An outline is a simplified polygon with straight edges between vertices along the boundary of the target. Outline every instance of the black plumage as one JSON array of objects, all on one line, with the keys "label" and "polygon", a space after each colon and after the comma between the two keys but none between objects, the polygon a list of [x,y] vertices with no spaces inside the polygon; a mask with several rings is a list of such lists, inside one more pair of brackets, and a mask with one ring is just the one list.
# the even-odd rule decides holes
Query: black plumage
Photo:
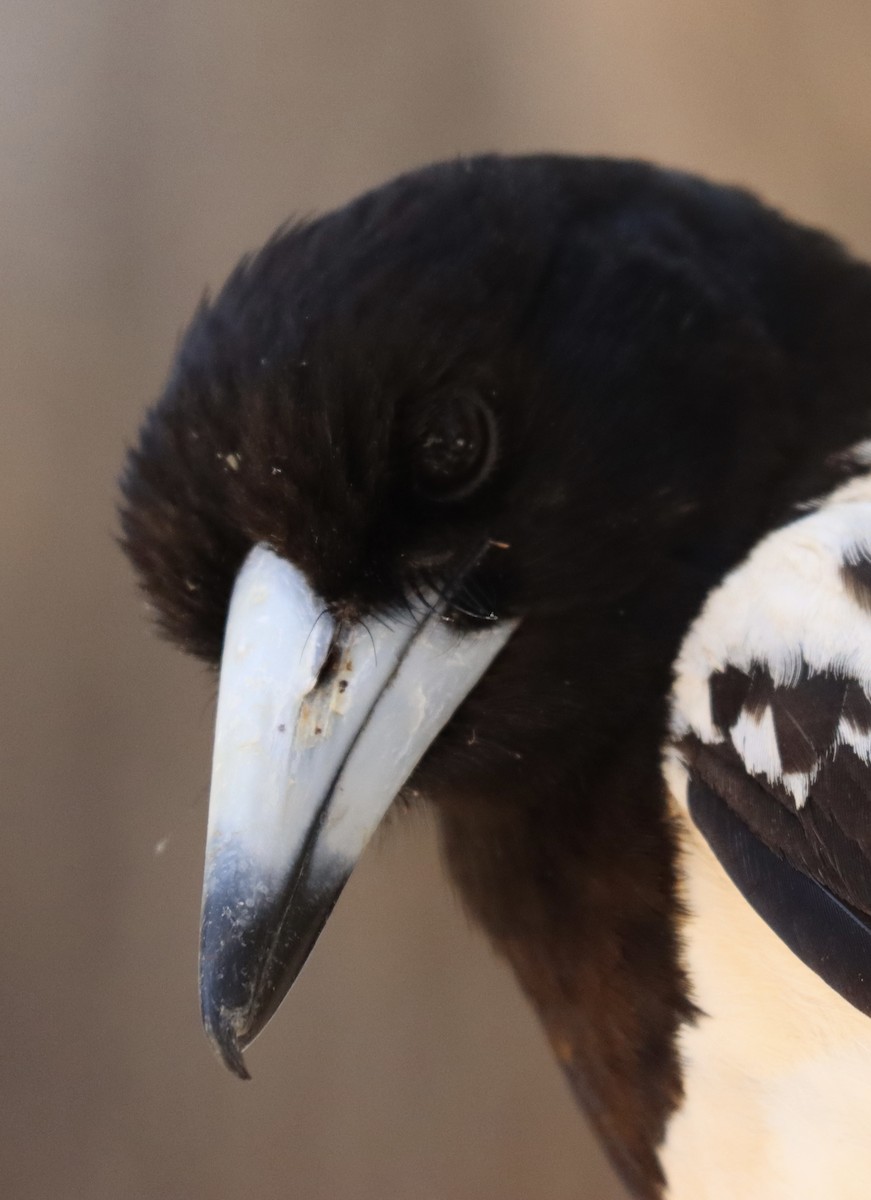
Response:
[{"label": "black plumage", "polygon": [[[124,475],[123,540],[166,633],[185,648],[217,664],[233,581],[249,548],[262,542],[299,567],[339,620],[387,620],[428,587],[450,596],[459,633],[481,621],[521,617],[520,629],[427,753],[410,783],[437,811],[448,864],[466,904],[516,970],[579,1097],[636,1195],[658,1196],[663,1182],[656,1151],[682,1091],[675,1036],[695,1010],[678,956],[674,837],[660,772],[672,667],[682,638],[710,589],[767,533],[858,469],[842,451],[869,434],[871,274],[829,238],[786,221],[748,194],[640,163],[545,157],[464,159],[409,174],[318,220],[288,226],[239,265],[215,300],[206,298],[185,336],[164,394],[149,415]],[[755,680],[726,672],[714,687],[719,719],[731,725]],[[446,462],[438,447],[457,442],[456,421],[485,449]],[[848,703],[848,680],[805,680]],[[785,745],[790,714],[804,703],[801,688],[783,699]],[[813,696],[813,738],[827,736],[826,720]],[[442,476],[467,469],[472,483],[451,489]]]}]

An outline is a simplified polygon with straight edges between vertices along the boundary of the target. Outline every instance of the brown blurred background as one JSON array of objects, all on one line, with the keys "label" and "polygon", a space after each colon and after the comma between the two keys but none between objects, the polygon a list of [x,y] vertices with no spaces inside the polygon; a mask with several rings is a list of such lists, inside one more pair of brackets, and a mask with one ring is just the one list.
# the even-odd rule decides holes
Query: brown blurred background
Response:
[{"label": "brown blurred background", "polygon": [[0,745],[2,980],[0,1190],[11,1200],[230,1200],[234,1198],[324,1200],[608,1200],[622,1195],[580,1122],[539,1030],[504,969],[465,923],[444,882],[425,821],[397,823],[356,874],[300,983],[250,1057],[255,1081],[243,1087],[214,1062],[198,1027],[195,962],[212,700],[205,673],[153,639],[114,540],[115,474],[144,407],[158,390],[179,332],[206,283],[217,284],[242,250],[255,246],[287,215],[329,207],[401,169],[462,151],[551,149],[644,156],[749,184],[796,215],[840,232],[856,250],[871,252],[871,9],[866,0],[720,0],[504,0],[294,0],[3,0],[0,4],[0,529],[3,538]]}]

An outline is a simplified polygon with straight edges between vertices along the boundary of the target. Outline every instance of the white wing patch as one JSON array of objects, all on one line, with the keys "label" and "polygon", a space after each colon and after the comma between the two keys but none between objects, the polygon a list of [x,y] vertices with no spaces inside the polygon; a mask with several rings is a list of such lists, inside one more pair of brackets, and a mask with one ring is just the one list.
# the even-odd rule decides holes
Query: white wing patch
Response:
[{"label": "white wing patch", "polygon": [[753,712],[743,709],[737,721],[731,726],[730,735],[732,743],[750,771],[755,774],[763,775],[772,782],[783,775],[783,771],[776,737],[772,707],[767,704],[758,718]]},{"label": "white wing patch", "polygon": [[871,763],[871,732],[865,731],[859,728],[847,717],[842,717],[838,725],[837,734],[839,744],[851,747],[862,761],[867,764]]},{"label": "white wing patch", "polygon": [[809,800],[822,768],[841,747],[848,747],[866,765],[871,759],[871,476],[846,484],[812,512],[767,536],[711,596],[688,634],[675,666],[671,732],[675,744],[689,735],[710,746],[731,743],[749,773],[784,792],[799,809]]}]

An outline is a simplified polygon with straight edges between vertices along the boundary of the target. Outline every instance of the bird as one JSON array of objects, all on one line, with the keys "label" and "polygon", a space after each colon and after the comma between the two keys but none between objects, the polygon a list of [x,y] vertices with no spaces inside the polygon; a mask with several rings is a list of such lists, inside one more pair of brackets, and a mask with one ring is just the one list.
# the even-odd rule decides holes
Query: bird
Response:
[{"label": "bird", "polygon": [[268,1022],[301,969],[369,837],[395,805],[427,806],[434,814],[447,871],[468,911],[515,974],[574,1093],[631,1193],[642,1200],[855,1200],[871,1187],[871,269],[831,236],[787,218],[746,190],[644,162],[562,155],[485,155],[438,163],[401,175],[333,211],[285,224],[199,305],[122,470],[121,539],[163,634],[219,671],[200,946],[200,996],[205,1033],[229,1069],[246,1077],[243,1051]]}]

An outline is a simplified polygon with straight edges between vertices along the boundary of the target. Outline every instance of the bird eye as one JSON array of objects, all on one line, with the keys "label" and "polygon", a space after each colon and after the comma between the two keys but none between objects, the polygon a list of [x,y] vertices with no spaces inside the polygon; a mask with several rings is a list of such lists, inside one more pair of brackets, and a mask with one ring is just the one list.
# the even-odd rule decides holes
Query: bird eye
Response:
[{"label": "bird eye", "polygon": [[460,392],[433,401],[419,419],[415,432],[413,455],[416,487],[426,498],[445,501],[461,499],[471,493],[486,477],[495,459],[495,423],[490,410],[476,393]]}]

